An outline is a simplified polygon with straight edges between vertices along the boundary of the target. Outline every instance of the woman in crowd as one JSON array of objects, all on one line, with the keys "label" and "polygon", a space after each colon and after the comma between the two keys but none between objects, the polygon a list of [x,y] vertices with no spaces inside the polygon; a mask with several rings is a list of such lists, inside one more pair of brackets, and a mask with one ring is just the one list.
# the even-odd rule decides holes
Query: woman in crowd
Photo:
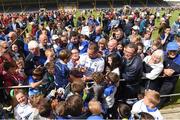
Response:
[{"label": "woman in crowd", "polygon": [[160,75],[163,70],[164,65],[163,67],[163,65],[164,55],[162,50],[158,49],[159,50],[154,51],[152,55],[150,56],[146,56],[143,61],[144,63],[144,71],[143,76],[149,80],[145,81],[145,87],[146,89],[150,89],[158,91],[159,87],[159,85],[160,81],[157,79],[159,75]]}]

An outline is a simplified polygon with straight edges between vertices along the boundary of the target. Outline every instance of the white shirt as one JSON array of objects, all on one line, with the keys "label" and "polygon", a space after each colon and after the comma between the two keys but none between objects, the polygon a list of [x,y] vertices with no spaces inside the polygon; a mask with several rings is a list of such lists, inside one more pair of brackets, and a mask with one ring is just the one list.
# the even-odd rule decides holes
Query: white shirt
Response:
[{"label": "white shirt", "polygon": [[28,119],[31,114],[32,114],[33,110],[32,106],[28,103],[28,104],[21,106],[19,103],[14,109],[14,113],[15,119],[19,120],[22,119],[23,120]]},{"label": "white shirt", "polygon": [[145,112],[150,114],[151,115],[156,119],[154,120],[163,120],[163,118],[160,112],[157,108],[151,109],[147,108],[147,107],[144,103],[143,99],[139,101],[134,104],[131,111],[132,114],[136,114],[141,112]]},{"label": "white shirt", "polygon": [[90,76],[92,73],[97,72],[103,72],[104,70],[105,63],[103,58],[101,57],[93,59],[89,58],[88,54],[86,53],[81,55],[80,56],[80,66],[82,66],[86,68],[87,69],[85,73],[86,76]]}]

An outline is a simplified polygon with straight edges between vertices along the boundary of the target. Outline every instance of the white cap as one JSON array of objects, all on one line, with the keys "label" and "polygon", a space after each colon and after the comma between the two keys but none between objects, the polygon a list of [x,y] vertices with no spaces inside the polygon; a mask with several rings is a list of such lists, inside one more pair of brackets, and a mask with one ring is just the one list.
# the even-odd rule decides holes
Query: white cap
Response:
[{"label": "white cap", "polygon": [[131,28],[134,30],[139,30],[140,29],[139,26],[136,25]]},{"label": "white cap", "polygon": [[52,35],[52,40],[55,40],[59,38],[58,35]]},{"label": "white cap", "polygon": [[38,42],[34,40],[31,40],[28,44],[28,48],[29,50],[34,48],[38,48],[39,46]]}]

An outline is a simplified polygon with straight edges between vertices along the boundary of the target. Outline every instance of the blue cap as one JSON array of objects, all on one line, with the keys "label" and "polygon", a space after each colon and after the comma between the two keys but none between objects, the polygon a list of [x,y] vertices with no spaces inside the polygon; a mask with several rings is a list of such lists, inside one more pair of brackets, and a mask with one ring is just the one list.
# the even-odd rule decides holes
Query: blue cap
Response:
[{"label": "blue cap", "polygon": [[177,51],[179,49],[179,45],[175,42],[169,42],[167,45],[166,52],[167,50],[167,52],[172,50]]}]

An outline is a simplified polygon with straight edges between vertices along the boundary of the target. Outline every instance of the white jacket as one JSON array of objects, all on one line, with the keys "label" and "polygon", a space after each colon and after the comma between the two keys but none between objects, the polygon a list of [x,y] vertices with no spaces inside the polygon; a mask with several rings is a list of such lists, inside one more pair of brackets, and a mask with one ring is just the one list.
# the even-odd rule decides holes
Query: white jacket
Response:
[{"label": "white jacket", "polygon": [[[163,70],[164,67],[162,62],[161,62],[157,64],[148,64],[152,69],[150,73],[143,73],[143,75],[146,79],[147,78],[151,80],[155,80],[160,74]],[[146,63],[148,63],[151,58],[151,56],[146,56],[143,61]]]}]

